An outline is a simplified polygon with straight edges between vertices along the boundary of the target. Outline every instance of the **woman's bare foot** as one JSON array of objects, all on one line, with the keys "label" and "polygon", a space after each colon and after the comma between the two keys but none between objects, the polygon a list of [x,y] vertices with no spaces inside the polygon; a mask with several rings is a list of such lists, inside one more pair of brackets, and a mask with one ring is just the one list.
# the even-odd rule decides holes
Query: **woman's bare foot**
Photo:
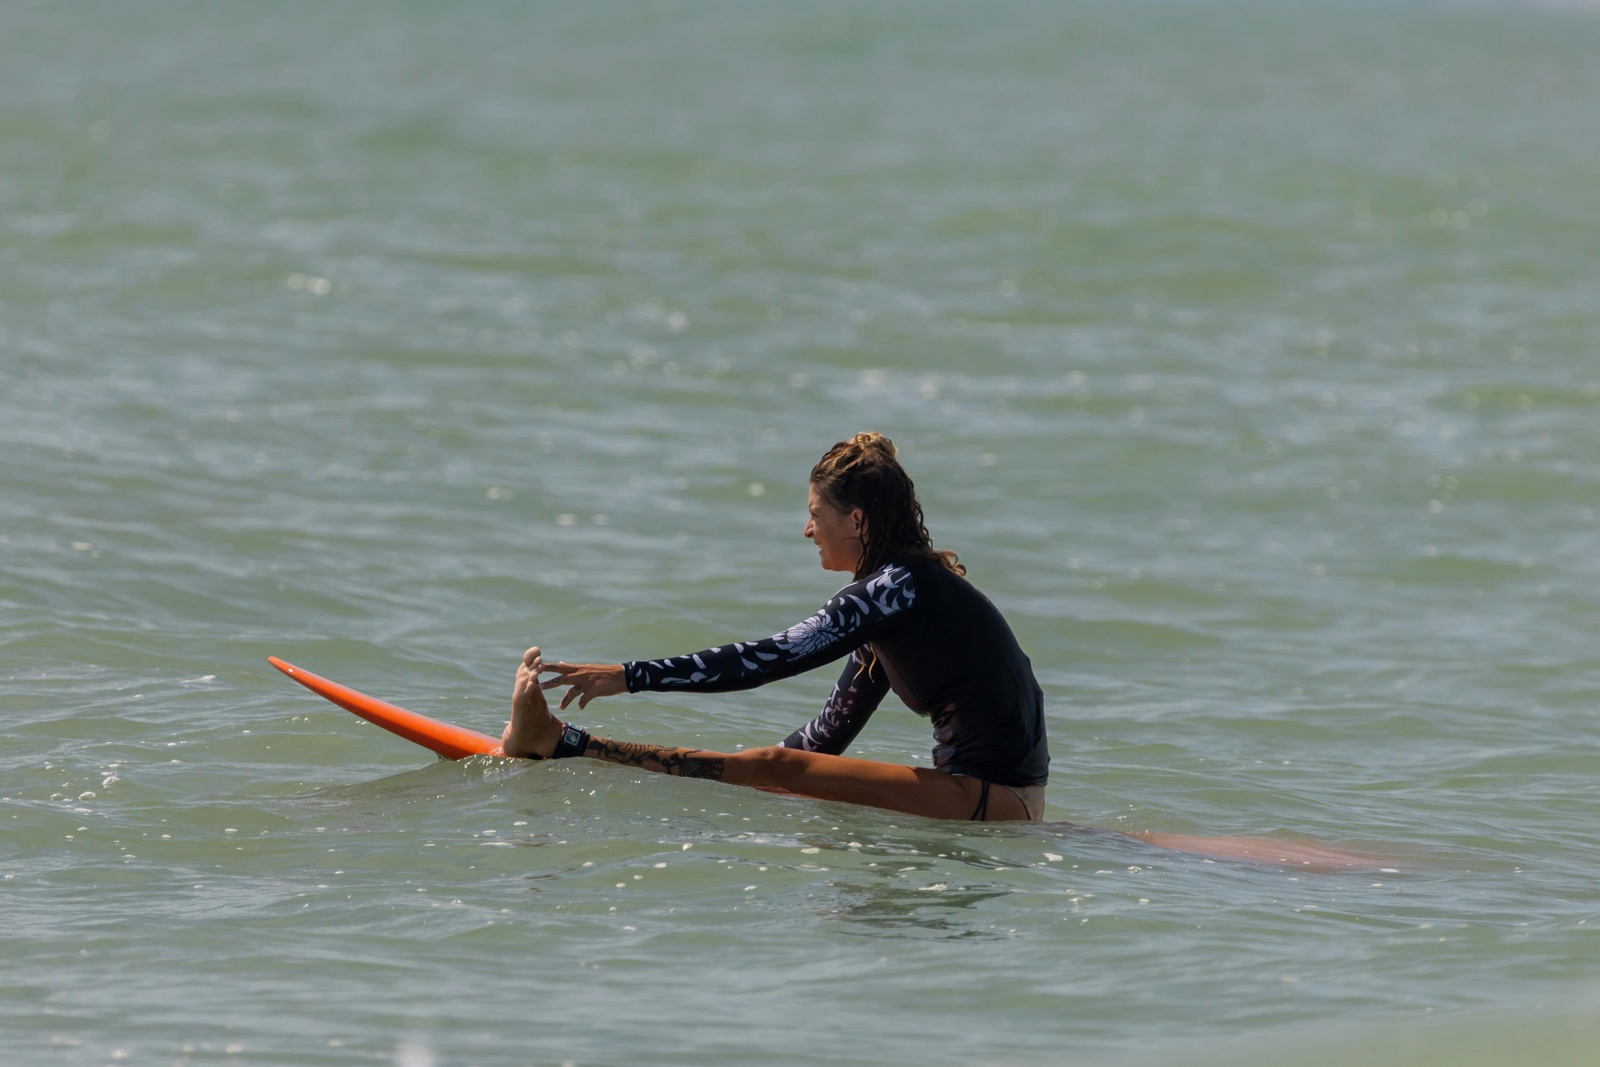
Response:
[{"label": "woman's bare foot", "polygon": [[529,648],[517,672],[513,698],[512,717],[502,734],[502,747],[506,757],[549,758],[559,742],[563,727],[562,723],[550,714],[548,704],[537,679],[543,667],[540,648]]}]

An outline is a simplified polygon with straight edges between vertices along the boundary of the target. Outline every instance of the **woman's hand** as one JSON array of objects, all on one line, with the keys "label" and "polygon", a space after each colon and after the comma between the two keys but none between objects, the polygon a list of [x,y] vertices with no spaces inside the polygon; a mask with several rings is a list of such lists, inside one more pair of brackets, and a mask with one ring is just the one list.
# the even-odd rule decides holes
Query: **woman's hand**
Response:
[{"label": "woman's hand", "polygon": [[627,691],[623,665],[577,664],[558,662],[552,665],[542,665],[542,672],[552,672],[557,676],[540,682],[540,689],[550,689],[564,685],[571,686],[561,700],[560,708],[564,709],[577,697],[580,710],[591,700],[598,697],[621,694]]}]

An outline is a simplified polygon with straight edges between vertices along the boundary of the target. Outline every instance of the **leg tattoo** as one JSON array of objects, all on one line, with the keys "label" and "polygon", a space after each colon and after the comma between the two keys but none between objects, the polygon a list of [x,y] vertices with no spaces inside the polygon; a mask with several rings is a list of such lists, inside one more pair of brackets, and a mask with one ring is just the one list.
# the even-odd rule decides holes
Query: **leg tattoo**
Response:
[{"label": "leg tattoo", "polygon": [[719,780],[723,777],[726,760],[722,757],[708,755],[696,750],[657,746],[613,740],[591,736],[583,754],[588,757],[681,777]]}]

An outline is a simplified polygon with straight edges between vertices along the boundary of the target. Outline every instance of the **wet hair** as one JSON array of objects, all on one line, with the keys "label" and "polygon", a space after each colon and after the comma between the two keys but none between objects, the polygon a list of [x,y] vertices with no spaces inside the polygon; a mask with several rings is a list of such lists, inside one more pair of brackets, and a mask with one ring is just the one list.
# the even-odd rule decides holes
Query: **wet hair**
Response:
[{"label": "wet hair", "polygon": [[911,479],[897,460],[895,444],[887,437],[875,432],[862,432],[831,447],[812,469],[810,482],[827,502],[844,511],[861,508],[865,517],[862,539],[862,552],[854,574],[857,580],[879,569],[892,555],[932,558],[959,576],[967,572],[953,551],[934,549]]}]

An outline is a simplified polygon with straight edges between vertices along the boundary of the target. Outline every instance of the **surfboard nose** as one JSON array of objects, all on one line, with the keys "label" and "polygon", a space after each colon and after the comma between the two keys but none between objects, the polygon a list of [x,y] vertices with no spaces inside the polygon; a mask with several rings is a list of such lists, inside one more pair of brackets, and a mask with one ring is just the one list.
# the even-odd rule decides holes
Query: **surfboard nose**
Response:
[{"label": "surfboard nose", "polygon": [[474,755],[504,755],[499,739],[464,728],[445,723],[388,703],[332,681],[273,656],[268,656],[268,662],[293,680],[320,696],[365,720],[451,760],[457,760]]}]

